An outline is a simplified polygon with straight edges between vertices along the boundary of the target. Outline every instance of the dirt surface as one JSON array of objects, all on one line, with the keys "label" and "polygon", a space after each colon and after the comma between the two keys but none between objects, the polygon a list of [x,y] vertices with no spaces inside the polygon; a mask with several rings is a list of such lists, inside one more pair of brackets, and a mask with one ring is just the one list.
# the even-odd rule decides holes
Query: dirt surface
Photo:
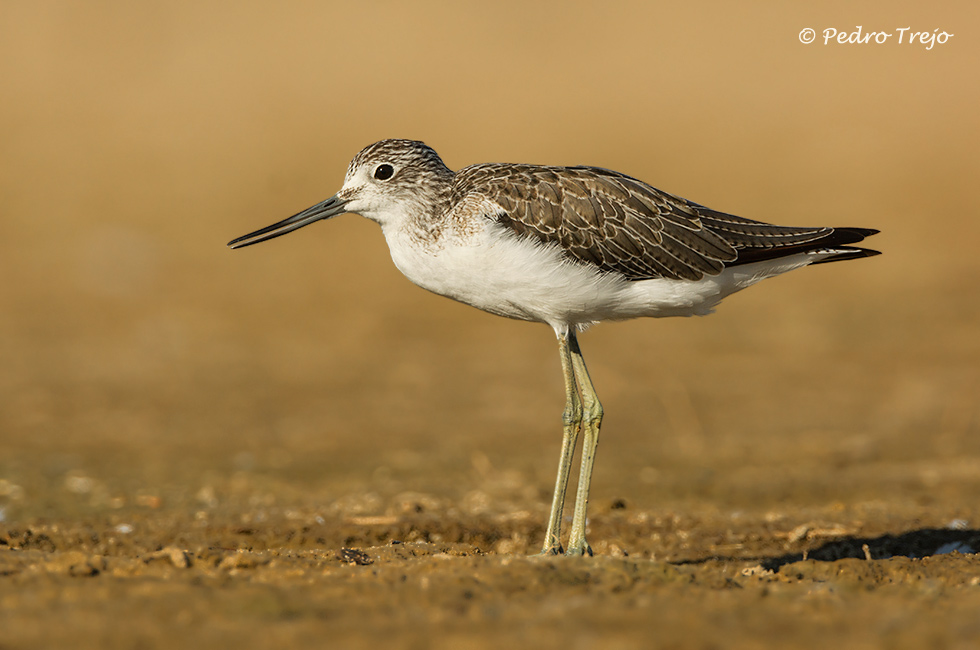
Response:
[{"label": "dirt surface", "polygon": [[[6,7],[0,25],[2,226],[0,237],[0,648],[328,647],[543,648],[976,648],[980,638],[980,287],[978,162],[977,3],[897,9],[890,3],[791,8],[752,3],[720,7],[520,5],[348,5],[89,4],[83,8],[21,2]],[[733,296],[710,318],[602,324],[579,337],[606,412],[593,483],[588,532],[593,558],[534,558],[542,542],[560,446],[561,378],[554,335],[546,328],[493,317],[414,288],[393,268],[378,227],[351,215],[239,252],[224,243],[311,205],[337,191],[351,155],[383,136],[424,138],[454,167],[491,160],[596,165],[618,169],[708,206],[771,222],[873,227],[881,257],[802,270]],[[941,47],[801,44],[802,27],[943,29],[956,35]]]},{"label": "dirt surface", "polygon": [[[375,645],[385,639],[408,646],[487,647],[504,643],[562,646],[568,643],[620,647],[655,641],[669,647],[757,647],[793,641],[794,647],[825,648],[828,637],[845,640],[850,647],[970,647],[980,633],[980,561],[972,551],[980,542],[980,534],[958,521],[934,529],[914,514],[843,508],[802,524],[778,516],[736,517],[714,513],[663,516],[617,507],[592,519],[597,556],[589,559],[527,557],[540,533],[539,512],[469,514],[450,504],[425,505],[432,497],[415,493],[395,499],[387,509],[403,514],[343,516],[286,510],[238,508],[232,517],[205,510],[181,515],[148,505],[146,511],[122,508],[115,514],[4,528],[0,555],[6,647],[29,647],[42,638],[47,646],[76,647],[80,638],[100,647],[218,644],[244,645],[340,643],[354,647]],[[886,518],[908,523],[886,527],[910,532],[875,534]]]}]

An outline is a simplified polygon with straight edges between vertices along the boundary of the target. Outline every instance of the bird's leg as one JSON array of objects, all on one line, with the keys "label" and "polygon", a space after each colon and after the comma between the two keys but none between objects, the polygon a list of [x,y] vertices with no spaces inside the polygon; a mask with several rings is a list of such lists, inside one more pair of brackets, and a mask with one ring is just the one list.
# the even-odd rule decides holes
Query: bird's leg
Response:
[{"label": "bird's leg", "polygon": [[561,521],[572,459],[582,421],[582,405],[578,391],[569,343],[570,338],[574,342],[574,332],[566,335],[559,335],[559,346],[566,396],[566,405],[562,415],[563,427],[563,435],[560,462],[545,541],[541,553],[543,555],[557,555],[562,553],[560,538]]},{"label": "bird's leg", "polygon": [[566,555],[592,555],[592,551],[585,538],[586,517],[590,483],[603,413],[602,407],[596,394],[575,336],[573,331],[569,336],[569,349],[576,380],[581,392],[581,427],[584,434],[581,466],[572,525]]}]

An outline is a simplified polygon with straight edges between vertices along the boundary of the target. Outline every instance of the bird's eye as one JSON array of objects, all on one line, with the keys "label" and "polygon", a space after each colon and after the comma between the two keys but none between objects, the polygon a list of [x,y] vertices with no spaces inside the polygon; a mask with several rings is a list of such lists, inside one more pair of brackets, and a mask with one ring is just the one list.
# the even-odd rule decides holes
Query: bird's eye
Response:
[{"label": "bird's eye", "polygon": [[374,177],[379,180],[386,180],[392,177],[394,173],[393,167],[389,164],[380,164],[376,169],[374,173]]}]

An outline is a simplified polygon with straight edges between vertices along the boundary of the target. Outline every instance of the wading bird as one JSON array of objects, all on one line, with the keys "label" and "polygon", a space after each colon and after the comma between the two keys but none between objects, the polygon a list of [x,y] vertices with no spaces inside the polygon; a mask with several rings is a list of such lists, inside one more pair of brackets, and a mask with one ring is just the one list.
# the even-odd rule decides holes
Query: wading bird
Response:
[{"label": "wading bird", "polygon": [[229,242],[232,249],[252,245],[344,213],[357,213],[380,224],[396,267],[417,286],[494,314],[549,325],[557,335],[566,396],[559,468],[542,554],[561,554],[561,520],[572,459],[580,433],[583,439],[580,475],[566,555],[592,554],[585,535],[589,487],[603,412],[576,339],[576,332],[597,321],[652,317],[707,315],[725,297],[766,278],[809,265],[872,256],[878,251],[852,246],[878,231],[866,228],[777,226],[719,212],[654,188],[628,175],[596,167],[568,167],[489,163],[451,171],[433,149],[418,141],[391,138],[366,147],[353,158],[339,193],[285,220]]}]

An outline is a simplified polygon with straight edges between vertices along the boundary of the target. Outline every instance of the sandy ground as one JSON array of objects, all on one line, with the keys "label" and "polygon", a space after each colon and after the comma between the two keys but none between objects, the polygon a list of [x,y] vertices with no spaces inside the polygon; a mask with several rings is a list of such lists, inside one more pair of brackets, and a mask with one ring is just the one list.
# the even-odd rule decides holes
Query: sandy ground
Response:
[{"label": "sandy ground", "polygon": [[[975,2],[913,9],[886,3],[830,3],[818,10],[751,4],[731,8],[561,5],[381,6],[146,5],[6,5],[0,27],[0,70],[5,81],[0,172],[0,648],[361,647],[974,648],[980,639],[980,266],[976,259],[980,135]],[[592,491],[588,536],[595,558],[538,558],[557,461],[563,396],[555,340],[548,328],[494,318],[416,289],[394,270],[377,227],[352,215],[243,251],[227,251],[224,242],[323,200],[338,188],[350,156],[373,140],[391,136],[425,138],[454,167],[489,160],[603,165],[713,207],[768,221],[874,227],[881,257],[803,270],[733,296],[710,318],[603,324],[579,339],[606,411]],[[943,47],[801,45],[802,27],[871,28],[942,29],[957,34]]]}]

